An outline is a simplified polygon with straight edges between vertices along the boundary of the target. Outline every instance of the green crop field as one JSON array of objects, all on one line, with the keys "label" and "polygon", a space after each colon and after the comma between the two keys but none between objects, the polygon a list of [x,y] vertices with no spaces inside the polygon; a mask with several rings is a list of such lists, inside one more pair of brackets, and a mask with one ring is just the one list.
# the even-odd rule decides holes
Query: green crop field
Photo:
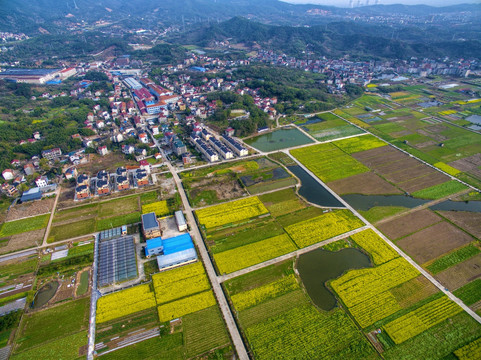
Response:
[{"label": "green crop field", "polygon": [[468,306],[473,304],[481,300],[481,279],[477,279],[473,281],[454,291],[453,294],[462,300]]},{"label": "green crop field", "polygon": [[130,360],[135,359],[152,360],[156,359],[179,360],[184,360],[183,351],[184,351],[183,342],[183,338],[182,333],[175,333],[164,336],[152,338],[129,346],[104,355],[100,358],[104,360]]},{"label": "green crop field", "polygon": [[50,215],[46,214],[47,215],[42,215],[30,218],[19,220],[14,221],[6,222],[1,226],[0,231],[0,237],[5,237],[26,232],[41,229],[47,226]]},{"label": "green crop field", "polygon": [[48,238],[48,242],[50,243],[67,239],[75,237],[92,233],[96,231],[95,224],[95,219],[88,219],[61,225],[55,225],[51,227],[50,232]]},{"label": "green crop field", "polygon": [[229,338],[220,312],[216,305],[214,306],[195,313],[189,314],[183,317],[184,345],[187,358],[190,358],[204,353],[214,348],[217,348],[229,344]]},{"label": "green crop field", "polygon": [[138,196],[131,196],[123,198],[99,203],[99,216],[104,217],[111,217],[120,215],[128,213],[136,212],[140,210],[138,204]]},{"label": "green crop field", "polygon": [[83,271],[80,277],[80,283],[77,288],[77,292],[76,294],[77,296],[81,296],[83,295],[87,292],[89,283],[89,272],[90,271],[87,270]]},{"label": "green crop field", "polygon": [[312,172],[320,179],[325,182],[333,181],[369,171],[367,167],[362,164],[344,152],[332,143],[325,143],[327,144],[322,144],[291,150],[291,154]]},{"label": "green crop field", "polygon": [[364,151],[380,147],[388,145],[383,141],[378,139],[371,135],[364,135],[366,136],[352,137],[354,138],[345,139],[333,142],[333,144],[348,154],[352,154],[358,152]]},{"label": "green crop field", "polygon": [[79,354],[79,349],[87,344],[88,341],[87,336],[87,331],[83,331],[48,342],[43,345],[35,347],[23,352],[14,354],[11,358],[13,360],[25,360],[48,359],[74,360],[82,358]]},{"label": "green crop field", "polygon": [[33,257],[35,258],[30,258],[24,261],[12,264],[5,266],[0,266],[0,276],[4,281],[8,280],[13,279],[21,275],[30,273],[35,271],[38,261],[37,257]]},{"label": "green crop field", "polygon": [[141,222],[141,215],[139,211],[132,213],[98,220],[96,224],[96,231],[100,231],[105,230],[116,227],[137,223]]},{"label": "green crop field", "polygon": [[250,327],[246,329],[246,334],[256,359],[261,360],[280,359],[341,359],[345,358],[360,359],[368,358],[374,355],[374,350],[367,341],[358,331],[348,316],[341,309],[328,313],[321,313],[313,307],[309,306],[299,306]]},{"label": "green crop field", "polygon": [[412,196],[419,198],[426,199],[431,199],[433,200],[442,198],[468,189],[468,187],[457,181],[453,180],[421,190],[412,193]]},{"label": "green crop field", "polygon": [[436,260],[426,267],[431,273],[436,274],[454,265],[464,261],[478,254],[481,250],[476,246],[470,243],[469,245],[454,251]]},{"label": "green crop field", "polygon": [[17,342],[16,353],[40,344],[48,342],[79,331],[87,328],[88,318],[88,314],[90,299],[86,298],[74,301],[49,309],[33,313],[34,314],[24,315],[19,330],[19,334],[17,338]]},{"label": "green crop field", "polygon": [[375,206],[370,209],[366,211],[359,211],[362,216],[368,221],[372,223],[375,223],[381,220],[392,216],[407,210],[407,208],[398,206]]}]

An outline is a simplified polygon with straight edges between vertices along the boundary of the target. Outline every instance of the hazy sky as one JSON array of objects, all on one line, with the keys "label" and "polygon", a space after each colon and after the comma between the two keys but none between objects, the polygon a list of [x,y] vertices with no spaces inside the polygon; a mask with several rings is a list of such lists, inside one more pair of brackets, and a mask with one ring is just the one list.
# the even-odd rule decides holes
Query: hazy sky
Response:
[{"label": "hazy sky", "polygon": [[[422,4],[434,6],[445,6],[457,4],[470,3],[481,3],[481,0],[379,0],[379,4],[398,4],[400,3],[409,5]],[[290,3],[305,3],[325,5],[329,5],[341,7],[347,7],[349,4],[349,0],[283,0]],[[369,0],[369,4],[374,4],[376,0]],[[365,4],[367,0],[361,0],[361,4]],[[356,0],[353,2],[355,3],[358,1]]]}]

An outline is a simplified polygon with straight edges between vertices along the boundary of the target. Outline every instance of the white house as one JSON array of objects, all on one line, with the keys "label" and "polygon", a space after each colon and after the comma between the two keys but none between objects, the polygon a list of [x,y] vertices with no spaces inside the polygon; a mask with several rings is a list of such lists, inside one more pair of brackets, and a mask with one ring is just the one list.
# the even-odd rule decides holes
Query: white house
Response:
[{"label": "white house", "polygon": [[38,177],[35,181],[36,186],[40,188],[45,187],[48,185],[48,178],[45,176],[40,176],[42,177]]}]

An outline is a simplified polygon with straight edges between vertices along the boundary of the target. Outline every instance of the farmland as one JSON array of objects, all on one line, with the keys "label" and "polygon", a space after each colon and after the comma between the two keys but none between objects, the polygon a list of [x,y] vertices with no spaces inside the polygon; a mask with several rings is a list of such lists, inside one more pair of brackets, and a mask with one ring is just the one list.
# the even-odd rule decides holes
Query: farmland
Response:
[{"label": "farmland", "polygon": [[100,323],[108,321],[150,308],[155,306],[155,299],[154,294],[150,289],[149,285],[141,285],[105,296],[100,298],[97,303],[97,322]]},{"label": "farmland", "polygon": [[31,231],[41,229],[46,227],[49,219],[49,215],[47,214],[25,219],[12,221],[3,223],[0,229],[0,237],[5,237],[13,235]]},{"label": "farmland", "polygon": [[[15,350],[18,354],[19,358],[28,358],[32,352],[27,350],[31,348],[37,350],[45,348],[45,352],[52,348],[47,345],[40,345],[43,343],[50,343],[50,341],[57,343],[69,342],[74,338],[79,338],[86,339],[86,332],[77,332],[87,329],[89,302],[89,298],[85,298],[54,307],[54,308],[24,316],[19,328],[20,333]],[[73,346],[66,351],[71,354],[69,358],[78,358],[72,354]]]},{"label": "farmland", "polygon": [[393,259],[399,256],[398,255],[397,252],[392,249],[389,245],[372,230],[369,229],[362,232],[352,235],[351,237],[354,241],[371,255],[375,264],[380,265]]},{"label": "farmland", "polygon": [[[394,102],[375,96],[364,96],[357,100],[351,105],[335,112],[345,118],[373,132],[377,135],[446,172],[476,186],[481,183],[477,155],[481,151],[480,142],[480,135],[470,132],[466,129],[455,127],[451,123],[470,128],[469,116],[476,113],[476,103],[472,102],[459,100],[465,96],[453,91],[441,91],[436,86],[423,84],[418,87],[405,86],[403,91],[390,94]],[[420,105],[427,101],[426,93],[434,95],[439,103],[424,108]],[[412,109],[403,106],[409,106],[414,108]]]},{"label": "farmland", "polygon": [[354,135],[361,134],[363,131],[347,123],[334,114],[330,113],[324,113],[320,114],[317,114],[315,118],[303,119],[296,121],[296,125],[300,126],[303,130],[307,132],[316,139],[320,141],[326,141]]},{"label": "farmland", "polygon": [[268,211],[262,203],[257,197],[252,197],[245,199],[237,200],[233,202],[219,205],[203,209],[197,211],[197,215],[200,224],[209,229],[246,220],[268,213]]},{"label": "farmland", "polygon": [[334,210],[318,217],[297,223],[286,227],[286,231],[291,237],[299,248],[304,247],[341,234],[362,226],[364,224],[358,219],[348,210]]}]

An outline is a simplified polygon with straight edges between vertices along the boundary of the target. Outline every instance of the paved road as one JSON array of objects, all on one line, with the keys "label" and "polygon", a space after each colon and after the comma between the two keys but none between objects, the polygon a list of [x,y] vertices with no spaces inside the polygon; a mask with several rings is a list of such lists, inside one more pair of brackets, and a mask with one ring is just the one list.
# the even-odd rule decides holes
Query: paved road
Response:
[{"label": "paved road", "polygon": [[359,213],[346,202],[319,179],[308,169],[297,160],[289,154],[287,150],[283,151],[289,155],[292,159],[322,185],[335,197],[357,216],[362,221],[367,225],[389,244],[397,253],[405,259],[413,266],[433,284],[455,302],[472,317],[479,323],[481,324],[481,317],[474,312],[459,299],[450,292],[432,276],[392,242],[387,238],[376,228],[371,224]]},{"label": "paved road", "polygon": [[47,241],[51,226],[53,220],[57,205],[59,197],[60,197],[60,190],[61,192],[60,186],[57,186],[56,195],[55,201],[52,209],[47,227],[45,231],[43,242],[43,246],[47,245]]},{"label": "paved road", "polygon": [[303,254],[319,248],[326,245],[348,237],[365,230],[370,228],[370,226],[365,226],[337,236],[320,242],[304,248],[295,251],[261,263],[252,266],[232,273],[218,277],[220,283],[227,281],[231,279],[265,267],[287,260],[291,258],[299,256]]},{"label": "paved road", "polygon": [[[240,360],[249,360],[249,357],[225,296],[212,263],[206,248],[194,217],[193,212],[182,185],[181,180],[172,165],[167,160],[167,164],[176,184],[183,203],[187,221],[191,230],[191,234],[195,242],[200,254],[213,288],[216,297],[218,302],[238,356]],[[162,155],[165,159],[165,154],[155,138],[154,138],[149,130],[147,130]]]},{"label": "paved road", "polygon": [[90,311],[89,324],[88,343],[88,347],[87,360],[93,360],[94,356],[95,342],[96,316],[96,307],[97,301],[100,296],[100,294],[97,289],[97,273],[98,261],[99,241],[98,236],[96,236],[94,248],[94,259],[92,269],[92,281],[91,298]]}]

